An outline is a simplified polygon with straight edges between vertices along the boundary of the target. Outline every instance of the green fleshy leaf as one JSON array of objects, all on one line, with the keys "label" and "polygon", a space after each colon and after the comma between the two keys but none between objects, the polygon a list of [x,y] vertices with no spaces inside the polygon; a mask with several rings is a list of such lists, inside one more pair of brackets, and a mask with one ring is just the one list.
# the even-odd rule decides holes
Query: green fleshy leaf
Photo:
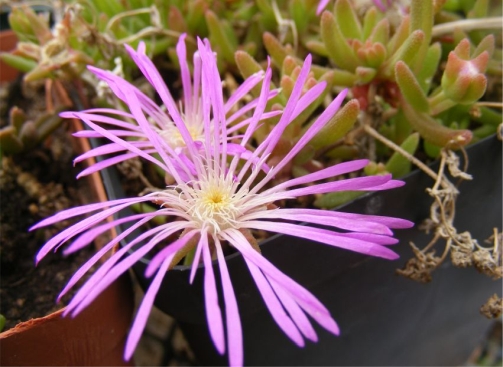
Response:
[{"label": "green fleshy leaf", "polygon": [[384,45],[388,44],[389,40],[389,36],[390,28],[389,21],[385,18],[380,21],[374,28],[370,36],[369,35],[369,40],[373,43],[380,43]]},{"label": "green fleshy leaf", "polygon": [[24,73],[29,72],[34,69],[37,65],[36,61],[19,56],[14,55],[9,53],[0,53],[0,59],[8,65],[13,67],[19,70]]},{"label": "green fleshy leaf", "polygon": [[[318,82],[326,81],[326,86],[322,93],[305,109],[292,121],[287,129],[291,126],[294,127],[298,126],[299,127],[303,125],[313,113],[321,104],[326,96],[332,88],[333,82],[334,81],[333,76],[333,72],[328,72],[319,78]],[[308,126],[305,126],[304,132],[307,130]]]},{"label": "green fleshy leaf", "polygon": [[186,23],[182,13],[178,8],[174,6],[169,6],[168,19],[169,29],[181,33],[188,32],[188,28],[187,23]]},{"label": "green fleshy leaf", "polygon": [[442,147],[434,144],[430,142],[425,140],[423,143],[423,148],[426,154],[431,158],[435,159],[439,158],[441,151]]},{"label": "green fleshy leaf", "polygon": [[305,33],[309,24],[310,19],[310,15],[307,8],[306,9],[306,4],[304,0],[291,0],[289,4],[289,8],[291,17],[294,22],[297,29],[297,34],[301,35]]},{"label": "green fleshy leaf", "polygon": [[279,67],[281,67],[284,61],[285,57],[289,55],[285,47],[281,44],[279,40],[270,33],[266,31],[263,35],[263,39],[264,45],[268,53],[271,57],[274,63]]},{"label": "green fleshy leaf", "polygon": [[425,43],[428,44],[430,43],[432,30],[433,26],[434,17],[433,10],[433,0],[411,0],[410,11],[410,31],[411,33],[416,30],[421,30],[424,34]]},{"label": "green fleshy leaf", "polygon": [[294,69],[300,66],[293,57],[289,56],[288,56],[284,59],[283,64],[281,70],[281,75],[292,75]]},{"label": "green fleshy leaf", "polygon": [[205,14],[209,7],[208,1],[204,0],[196,0],[187,2],[188,10],[186,17],[186,21],[190,32],[190,34],[196,34],[200,36],[200,37],[204,37],[208,35],[208,30],[207,23],[205,20]]},{"label": "green fleshy leaf", "polygon": [[389,55],[395,54],[398,49],[403,45],[409,36],[410,20],[409,16],[402,17],[402,21],[392,36],[390,40],[387,44],[387,50]]},{"label": "green fleshy leaf", "polygon": [[346,38],[363,40],[363,36],[362,27],[360,22],[353,8],[353,5],[347,0],[337,0],[335,4],[334,11],[334,15],[341,32]]},{"label": "green fleshy leaf", "polygon": [[428,47],[430,43],[434,20],[434,8],[433,4],[434,0],[411,0],[410,15],[411,13],[411,22],[410,31],[411,33],[416,30],[421,30],[424,34],[424,42],[417,52],[414,60],[411,66],[416,73],[421,69]]},{"label": "green fleshy leaf", "polygon": [[489,0],[477,0],[470,11],[468,12],[467,17],[467,18],[471,19],[476,18],[484,18],[488,16],[489,6]]},{"label": "green fleshy leaf", "polygon": [[15,131],[18,132],[21,130],[22,126],[26,121],[27,117],[23,110],[15,106],[10,109],[9,114],[10,125],[14,127]]},{"label": "green fleshy leaf", "polygon": [[481,139],[485,138],[491,135],[496,133],[497,129],[497,127],[496,126],[488,125],[483,125],[473,130],[473,132],[474,138]]},{"label": "green fleshy leaf", "polygon": [[[394,152],[393,154],[385,165],[386,171],[392,174],[394,178],[398,178],[404,176],[411,171],[411,163],[408,159],[398,152]],[[411,155],[414,155],[417,148],[419,144],[419,133],[413,133],[401,144],[401,148]]]},{"label": "green fleshy leaf", "polygon": [[333,15],[329,11],[324,11],[321,17],[321,35],[327,51],[330,57],[335,63],[339,67],[348,71],[353,72],[359,64],[359,60],[355,55],[352,49],[347,42],[346,39],[341,32],[337,23]]},{"label": "green fleshy leaf", "polygon": [[383,66],[383,75],[388,78],[394,78],[394,67],[397,62],[401,60],[406,63],[410,67],[414,63],[419,52],[424,43],[424,34],[421,30],[417,30],[410,34],[410,35],[404,43]]},{"label": "green fleshy leaf", "polygon": [[441,44],[437,42],[430,46],[426,54],[424,61],[423,66],[417,75],[417,79],[423,91],[426,93],[430,90],[431,86],[431,82],[438,68],[442,54]]},{"label": "green fleshy leaf", "polygon": [[259,10],[261,23],[267,31],[272,32],[270,31],[275,31],[278,25],[275,17],[274,12],[268,0],[256,0],[255,2]]},{"label": "green fleshy leaf", "polygon": [[320,131],[313,137],[309,143],[315,150],[319,150],[325,147],[329,146],[345,136],[350,129],[354,126],[360,110],[359,103],[356,99],[352,99],[344,105]]},{"label": "green fleshy leaf", "polygon": [[479,43],[473,52],[471,56],[473,58],[475,58],[481,54],[485,51],[487,51],[489,55],[490,59],[493,55],[495,50],[495,38],[493,34],[490,34],[483,38]]},{"label": "green fleshy leaf", "polygon": [[477,122],[494,126],[497,126],[501,124],[503,120],[503,116],[502,116],[501,112],[498,112],[490,108],[483,106],[479,107],[478,108],[478,113],[476,114],[472,114],[472,119]]},{"label": "green fleshy leaf", "polygon": [[330,209],[335,208],[351,201],[365,194],[365,192],[359,191],[340,191],[336,192],[325,194],[315,200],[314,205],[319,208],[325,208]]},{"label": "green fleshy leaf", "polygon": [[18,153],[22,151],[24,147],[22,142],[17,136],[17,134],[13,126],[7,126],[0,130],[0,150],[5,153],[9,153],[14,154]]},{"label": "green fleshy leaf", "polygon": [[399,85],[402,95],[408,103],[415,109],[420,112],[429,113],[430,109],[428,100],[419,83],[410,69],[403,61],[398,61],[395,67],[395,77],[398,85]]},{"label": "green fleshy leaf", "polygon": [[377,7],[372,6],[365,14],[365,16],[363,22],[362,40],[365,40],[369,38],[372,32],[377,24],[381,19],[382,15],[381,14],[376,8]]},{"label": "green fleshy leaf", "polygon": [[328,53],[324,44],[325,43],[320,42],[316,40],[306,41],[306,46],[308,50],[316,54],[327,57]]},{"label": "green fleshy leaf", "polygon": [[35,13],[29,6],[23,5],[22,9],[27,19],[30,23],[32,29],[40,44],[42,45],[50,41],[53,37],[51,31],[47,22],[43,20],[43,18]]},{"label": "green fleshy leaf", "polygon": [[377,72],[374,68],[359,66],[358,68],[357,66],[355,73],[357,78],[356,83],[356,84],[361,85],[369,84],[374,78],[376,76]]},{"label": "green fleshy leaf", "polygon": [[342,145],[329,150],[326,154],[325,152],[324,156],[335,159],[348,160],[356,159],[357,158],[359,154],[359,149],[355,146],[351,145]]},{"label": "green fleshy leaf", "polygon": [[472,136],[472,132],[468,130],[457,130],[451,129],[442,125],[437,122],[428,114],[415,111],[409,104],[402,99],[401,104],[404,113],[412,127],[421,134],[424,139],[435,145],[452,149],[458,149],[468,144],[471,140]]},{"label": "green fleshy leaf", "polygon": [[[235,61],[242,76],[245,79],[258,72],[263,71],[262,67],[258,63],[251,55],[244,51],[237,51],[235,54]],[[259,97],[261,90],[261,86],[257,85],[251,90],[251,94],[255,97]]]},{"label": "green fleshy leaf", "polygon": [[225,28],[223,21],[217,18],[216,14],[209,9],[206,13],[206,20],[210,33],[210,37],[213,45],[216,45],[219,49],[224,60],[232,64],[234,63],[234,53],[236,50],[233,44],[234,42],[228,37],[228,32]]},{"label": "green fleshy leaf", "polygon": [[295,83],[293,79],[289,76],[287,75],[285,75],[281,78],[280,85],[282,89],[282,94],[288,99],[290,96],[293,90]]}]

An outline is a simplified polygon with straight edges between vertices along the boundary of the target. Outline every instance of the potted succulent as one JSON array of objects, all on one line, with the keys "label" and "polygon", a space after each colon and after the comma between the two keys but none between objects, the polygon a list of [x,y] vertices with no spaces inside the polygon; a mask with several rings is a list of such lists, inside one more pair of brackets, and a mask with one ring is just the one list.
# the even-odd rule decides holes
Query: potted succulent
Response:
[{"label": "potted succulent", "polygon": [[[491,109],[493,101],[478,102],[488,88],[488,78],[502,69],[492,56],[501,41],[480,31],[465,34],[465,30],[495,27],[487,2],[477,1],[462,9],[472,21],[456,23],[451,11],[457,5],[417,1],[408,4],[374,1],[374,7],[358,7],[355,2],[339,0],[332,3],[292,1],[289,7],[263,1],[242,9],[237,18],[250,26],[237,43],[220,9],[205,11],[206,30],[192,28],[182,21],[174,22],[179,31],[188,31],[168,53],[181,72],[183,90],[179,93],[183,110],[179,110],[153,63],[146,56],[153,45],[134,44],[138,49],[128,48],[130,57],[160,97],[163,108],[136,87],[118,76],[120,67],[112,72],[89,68],[122,102],[111,107],[62,114],[81,119],[93,130],[76,133],[81,137],[103,137],[111,141],[78,158],[106,157],[85,171],[83,175],[141,159],[153,163],[167,189],[155,189],[142,170],[137,169],[145,189],[126,194],[131,198],[114,197],[109,190],[110,201],[65,211],[39,225],[104,209],[65,231],[69,238],[81,233],[72,249],[88,244],[100,233],[116,226],[120,234],[106,245],[107,250],[122,241],[122,248],[101,266],[68,306],[73,315],[85,309],[111,281],[134,266],[146,292],[127,342],[126,357],[131,357],[153,303],[176,317],[202,363],[226,363],[219,355],[227,352],[230,364],[323,364],[460,363],[443,352],[443,344],[423,340],[444,327],[476,313],[475,303],[465,302],[457,314],[440,308],[412,334],[406,321],[417,319],[446,288],[453,290],[452,299],[460,301],[463,295],[446,281],[445,288],[412,284],[389,275],[395,264],[313,244],[319,242],[389,259],[397,256],[386,246],[396,242],[389,228],[398,228],[396,236],[403,242],[413,240],[415,256],[399,274],[426,281],[436,267],[450,281],[460,272],[441,263],[449,255],[457,266],[473,265],[490,276],[501,277],[501,246],[495,234],[493,247],[480,245],[501,222],[501,210],[473,229],[460,208],[479,213],[485,201],[468,199],[466,192],[490,193],[501,164],[485,169],[495,175],[483,183],[453,185],[445,167],[456,178],[478,177],[479,163],[463,173],[452,151],[495,132],[502,116]],[[497,284],[487,281],[484,288],[474,274],[465,271],[457,283],[473,286],[488,297]],[[274,88],[269,61],[260,62],[261,48],[243,46],[248,33],[254,47],[264,45],[274,64],[282,70],[275,80],[281,91]],[[306,314],[331,333],[338,334],[335,311],[343,315],[342,334],[337,341],[312,326]],[[396,342],[371,343],[384,326],[394,325]],[[403,179],[413,188],[418,181],[419,193],[390,178],[410,172],[411,161],[427,174],[416,173]],[[227,90],[224,98],[217,66],[243,78],[242,86],[232,87],[238,77],[226,77]],[[429,227],[434,233],[433,241],[417,229],[405,229],[427,217],[431,205]],[[384,191],[363,197],[336,211],[325,210],[366,190]],[[501,157],[501,145],[492,137],[482,143],[494,156]],[[458,336],[472,345],[466,335],[485,326],[482,318]],[[208,42],[194,38],[207,31],[218,52],[215,60]],[[441,238],[448,244],[440,257],[430,250]],[[430,168],[419,159],[441,157],[438,166]],[[396,345],[416,345],[409,355],[397,352]],[[312,193],[316,198],[292,203],[289,198]],[[169,14],[184,14],[195,9],[172,6]],[[469,153],[473,163],[484,148],[475,145]],[[51,241],[39,252],[41,258],[59,243]],[[274,330],[274,321],[299,349]],[[365,345],[368,355],[357,355],[358,340]],[[264,240],[264,231],[278,232],[282,235]],[[347,86],[353,99],[341,107],[346,91]],[[336,289],[352,294],[342,303]],[[296,281],[307,287],[326,304],[326,308]],[[117,215],[112,223],[97,224],[111,214]],[[355,177],[355,171],[363,167],[367,176]],[[384,347],[390,359],[377,359]],[[289,221],[308,221],[311,226],[299,226]],[[187,58],[196,47],[198,52],[191,63]],[[394,302],[385,295],[384,288],[394,294]],[[376,317],[366,321],[362,316],[376,312]],[[215,275],[219,274],[223,285],[217,287]],[[455,343],[457,335],[441,340]],[[409,249],[402,246],[396,251],[402,255]],[[304,338],[319,343],[305,346]],[[365,153],[372,161],[357,160]],[[296,280],[288,278],[266,259]],[[391,324],[392,315],[402,321]],[[208,339],[200,337],[209,328]],[[419,148],[419,135],[425,143]],[[174,266],[183,259],[185,266]],[[91,267],[88,263],[78,275]]]}]

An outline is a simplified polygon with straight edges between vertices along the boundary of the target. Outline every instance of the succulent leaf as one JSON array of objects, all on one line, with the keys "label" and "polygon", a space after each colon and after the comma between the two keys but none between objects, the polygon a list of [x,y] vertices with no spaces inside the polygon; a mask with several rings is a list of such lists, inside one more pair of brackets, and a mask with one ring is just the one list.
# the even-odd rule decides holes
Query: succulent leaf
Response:
[{"label": "succulent leaf", "polygon": [[[394,152],[393,154],[385,165],[386,171],[392,174],[393,178],[397,178],[407,175],[411,170],[411,162],[399,152]],[[400,146],[401,148],[411,155],[414,155],[417,148],[419,144],[419,133],[416,132],[407,137]]]},{"label": "succulent leaf", "polygon": [[351,3],[347,0],[336,0],[334,10],[333,12],[337,23],[343,36],[346,38],[363,40],[363,33],[361,24]]},{"label": "succulent leaf", "polygon": [[395,67],[395,77],[398,85],[399,85],[402,95],[407,102],[409,104],[415,109],[420,112],[429,113],[430,109],[428,100],[419,83],[413,73],[410,69],[403,61],[398,61]]},{"label": "succulent leaf", "polygon": [[348,71],[353,72],[359,64],[359,62],[353,51],[342,34],[334,17],[330,12],[326,11],[322,13],[321,22],[321,36],[330,57],[335,63],[339,67]]}]

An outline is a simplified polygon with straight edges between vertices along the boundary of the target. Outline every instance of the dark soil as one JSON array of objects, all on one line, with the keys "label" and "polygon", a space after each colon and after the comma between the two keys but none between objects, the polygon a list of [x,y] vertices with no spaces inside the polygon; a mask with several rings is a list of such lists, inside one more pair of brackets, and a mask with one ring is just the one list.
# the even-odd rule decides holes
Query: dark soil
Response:
[{"label": "dark soil", "polygon": [[[76,270],[91,256],[93,249],[89,248],[65,258],[61,253],[50,254],[35,267],[35,255],[48,239],[71,223],[63,223],[32,232],[28,231],[30,227],[45,218],[63,209],[83,204],[78,194],[84,182],[78,182],[75,178],[81,167],[73,167],[74,155],[70,134],[61,126],[44,145],[29,152],[2,158],[0,170],[0,290],[0,312],[6,319],[5,329],[9,329],[22,321],[47,315],[59,309],[68,302],[70,296],[64,298],[62,304],[55,303],[59,293]],[[43,108],[42,104],[31,101],[32,106]],[[30,105],[24,97],[20,104]]]}]

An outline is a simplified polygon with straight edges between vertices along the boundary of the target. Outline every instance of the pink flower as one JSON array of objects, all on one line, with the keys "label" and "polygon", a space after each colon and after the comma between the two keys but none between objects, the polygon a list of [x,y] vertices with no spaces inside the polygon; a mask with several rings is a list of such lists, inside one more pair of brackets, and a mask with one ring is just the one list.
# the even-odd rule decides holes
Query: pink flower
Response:
[{"label": "pink flower", "polygon": [[[136,87],[111,72],[91,66],[87,67],[100,79],[106,82],[117,97],[127,104],[127,93],[135,93],[140,109],[132,109],[128,112],[116,109],[104,108],[97,108],[79,112],[65,112],[60,115],[67,118],[78,118],[85,122],[92,130],[81,131],[73,134],[78,137],[97,138],[105,137],[112,142],[93,149],[77,158],[75,164],[88,158],[112,154],[112,156],[82,171],[78,177],[84,176],[133,157],[140,156],[159,166],[171,175],[171,171],[165,164],[151,156],[157,151],[147,132],[138,125],[138,114],[146,114],[148,122],[151,126],[154,133],[165,141],[164,150],[176,152],[182,159],[186,159],[187,149],[185,141],[190,140],[198,143],[192,148],[199,149],[205,138],[203,130],[203,107],[201,74],[202,70],[201,58],[198,52],[193,57],[194,70],[192,79],[186,56],[185,33],[179,39],[176,49],[180,65],[183,88],[183,100],[179,108],[155,66],[145,53],[145,45],[142,41],[136,51],[126,45],[127,50],[139,68],[161,98],[163,106],[159,106]],[[223,97],[211,102],[213,108],[225,114],[237,110],[226,121],[226,134],[224,135],[217,131],[211,134],[210,139],[228,140],[232,134],[251,121],[243,117],[257,105],[257,100],[249,102],[240,108],[236,108],[244,96],[263,79],[264,74],[259,72],[246,79],[229,99],[225,103]],[[237,144],[227,143],[227,152],[231,155],[239,153],[246,159],[246,149]],[[213,68],[211,78],[220,87],[222,83],[217,69]],[[265,119],[278,115],[279,111],[262,114],[261,118]],[[271,98],[277,95],[277,91],[268,91],[267,97]],[[179,169],[179,162],[174,162],[174,168]],[[128,144],[124,144],[124,139],[128,139]],[[117,139],[123,139],[120,144]],[[183,178],[187,176],[182,172]]]},{"label": "pink flower", "polygon": [[[131,86],[124,84],[121,94],[138,123],[138,128],[162,159],[161,165],[171,172],[176,184],[141,197],[121,199],[65,210],[37,224],[32,230],[76,216],[95,213],[55,236],[37,254],[37,262],[50,251],[74,239],[64,253],[70,253],[88,245],[100,234],[115,226],[128,223],[130,227],[110,242],[77,271],[60,295],[65,294],[102,256],[133,231],[159,215],[179,218],[152,228],[124,246],[101,266],[80,289],[67,307],[65,314],[77,314],[96,298],[105,288],[137,262],[172,235],[178,235],[176,239],[157,253],[147,266],[146,277],[153,277],[138,311],[127,341],[125,359],[131,357],[138,343],[162,280],[176,254],[191,243],[196,243],[190,278],[191,283],[201,261],[204,265],[204,296],[208,328],[214,344],[220,354],[228,353],[230,366],[243,365],[243,343],[240,317],[235,295],[223,252],[223,245],[229,245],[241,253],[266,305],[277,324],[294,343],[302,347],[307,339],[316,342],[317,336],[308,316],[330,332],[337,335],[339,330],[329,311],[311,293],[279,270],[261,255],[250,236],[254,230],[288,234],[368,255],[391,259],[399,257],[387,246],[397,243],[391,228],[409,228],[413,223],[402,219],[310,209],[271,208],[271,204],[284,199],[294,199],[300,196],[346,190],[383,190],[402,186],[403,182],[390,179],[392,175],[356,178],[326,182],[322,180],[362,169],[369,161],[359,160],[340,164],[270,187],[271,180],[332,118],[342,103],[347,91],[342,92],[315,121],[287,155],[264,175],[261,170],[289,123],[324,90],[325,84],[316,85],[301,96],[311,66],[311,56],[307,57],[279,121],[269,135],[243,163],[239,149],[231,156],[227,139],[220,138],[228,136],[226,112],[222,107],[222,91],[216,67],[216,59],[208,42],[197,40],[201,62],[201,90],[202,144],[198,144],[186,130],[182,135],[187,159],[181,159],[177,152],[166,148],[167,142],[145,117],[140,94]],[[270,93],[271,71],[268,67],[262,82],[261,93],[253,109],[253,114],[237,144],[244,149],[263,116]],[[160,206],[156,212],[137,214],[108,223],[106,218],[133,204],[150,201]],[[225,305],[225,315],[220,308],[212,261],[215,257],[218,263]],[[101,132],[125,150],[132,150],[132,145],[111,131]],[[334,228],[330,230],[310,226],[311,224]],[[307,222],[307,226],[296,224],[300,221]],[[185,131],[180,121],[179,130]]]}]

